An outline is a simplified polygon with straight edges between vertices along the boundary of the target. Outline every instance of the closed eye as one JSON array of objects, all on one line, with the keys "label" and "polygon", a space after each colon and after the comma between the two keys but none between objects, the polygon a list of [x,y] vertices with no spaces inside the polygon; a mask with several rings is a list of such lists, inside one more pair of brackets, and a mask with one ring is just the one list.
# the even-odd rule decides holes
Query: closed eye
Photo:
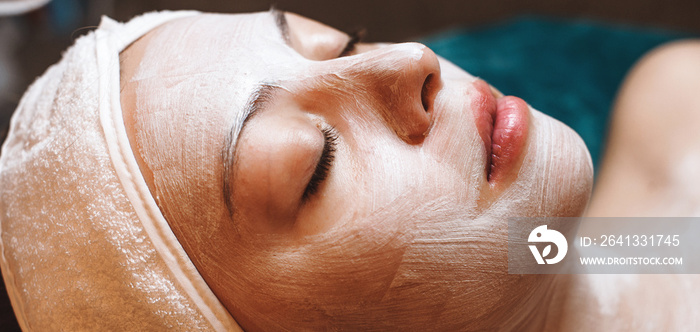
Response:
[{"label": "closed eye", "polygon": [[349,33],[350,37],[346,45],[343,50],[338,57],[342,57],[352,55],[354,52],[357,44],[361,42],[364,37],[367,31],[363,29],[359,29]]},{"label": "closed eye", "polygon": [[334,160],[338,137],[337,133],[333,127],[327,126],[321,129],[324,136],[324,144],[322,152],[313,174],[302,196],[302,202],[306,202],[312,196],[317,193],[321,185],[327,178]]}]

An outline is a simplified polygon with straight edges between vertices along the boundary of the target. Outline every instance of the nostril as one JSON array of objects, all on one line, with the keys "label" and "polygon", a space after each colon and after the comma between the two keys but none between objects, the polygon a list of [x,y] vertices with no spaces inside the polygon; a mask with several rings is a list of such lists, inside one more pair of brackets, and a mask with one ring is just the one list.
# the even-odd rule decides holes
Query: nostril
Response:
[{"label": "nostril", "polygon": [[421,99],[423,108],[425,112],[429,112],[432,101],[431,87],[434,83],[434,74],[429,74],[426,78],[422,87],[421,94]]}]

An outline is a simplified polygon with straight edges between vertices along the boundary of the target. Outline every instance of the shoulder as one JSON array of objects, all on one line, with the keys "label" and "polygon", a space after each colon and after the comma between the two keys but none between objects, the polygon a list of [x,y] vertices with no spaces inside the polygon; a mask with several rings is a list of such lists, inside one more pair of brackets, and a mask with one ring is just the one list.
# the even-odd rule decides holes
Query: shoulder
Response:
[{"label": "shoulder", "polygon": [[694,215],[700,213],[700,195],[693,189],[700,181],[700,143],[700,40],[684,40],[663,45],[646,54],[630,71],[618,94],[614,107],[607,146],[590,211],[594,215]]}]

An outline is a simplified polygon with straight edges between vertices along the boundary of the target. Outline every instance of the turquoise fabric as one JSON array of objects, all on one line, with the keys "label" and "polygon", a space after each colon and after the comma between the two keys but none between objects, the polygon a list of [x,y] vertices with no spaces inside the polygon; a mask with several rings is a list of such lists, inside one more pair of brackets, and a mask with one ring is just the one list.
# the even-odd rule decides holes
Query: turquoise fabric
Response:
[{"label": "turquoise fabric", "polygon": [[643,54],[657,45],[676,39],[690,37],[689,35],[668,31],[644,29],[586,21],[566,21],[540,17],[525,17],[490,26],[474,29],[457,29],[426,38],[423,42],[436,52],[469,72],[486,80],[505,94],[519,96],[535,108],[558,119],[573,128],[585,141],[591,153],[596,170],[603,151],[605,135],[610,111],[616,92],[626,73]]}]

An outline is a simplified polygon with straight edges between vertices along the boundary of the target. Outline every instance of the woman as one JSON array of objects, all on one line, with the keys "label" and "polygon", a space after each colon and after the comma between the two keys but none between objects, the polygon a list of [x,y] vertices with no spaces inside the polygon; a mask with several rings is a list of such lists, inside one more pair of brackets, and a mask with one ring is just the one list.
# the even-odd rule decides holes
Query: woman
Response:
[{"label": "woman", "polygon": [[573,294],[590,299],[601,292],[581,277],[507,274],[507,218],[529,216],[582,216],[592,184],[592,168],[586,148],[576,134],[562,124],[530,108],[519,98],[506,96],[440,58],[420,44],[376,45],[355,44],[356,39],[313,21],[274,10],[263,14],[219,15],[185,12],[149,14],[122,25],[106,19],[95,33],[82,39],[28,91],[19,107],[1,159],[3,274],[18,317],[24,328],[49,329],[236,329],[254,330],[431,328],[443,330],[526,329],[570,329],[594,322],[613,323],[590,302],[578,302]]}]

